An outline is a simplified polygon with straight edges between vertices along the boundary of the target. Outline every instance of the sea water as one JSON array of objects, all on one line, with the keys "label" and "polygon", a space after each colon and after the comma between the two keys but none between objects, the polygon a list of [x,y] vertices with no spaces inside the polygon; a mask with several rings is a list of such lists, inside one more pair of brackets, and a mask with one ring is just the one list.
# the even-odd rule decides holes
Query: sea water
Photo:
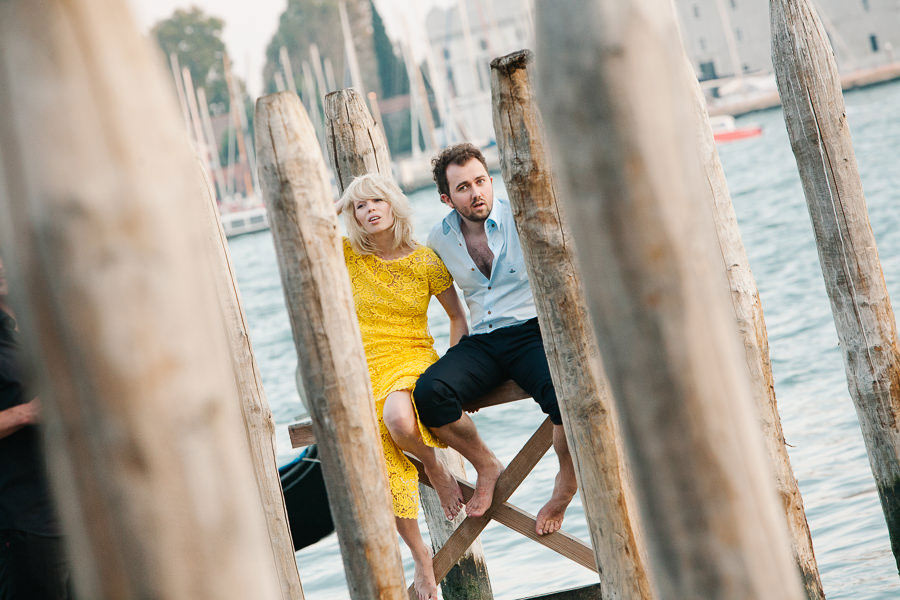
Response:
[{"label": "sea water", "polygon": [[[900,599],[900,583],[855,411],[848,392],[844,369],[803,193],[780,109],[739,118],[738,125],[761,124],[764,135],[723,145],[719,148],[749,260],[759,288],[767,325],[777,398],[790,457],[800,485],[826,595],[831,599]],[[230,245],[256,354],[277,427],[278,457],[285,463],[296,453],[290,446],[285,426],[305,414],[295,387],[296,354],[293,346],[270,232],[264,232],[230,240]],[[896,312],[900,306],[900,81],[846,93],[847,112],[880,258]],[[509,600],[596,582],[592,572],[496,524],[490,524],[481,537],[496,599]],[[538,407],[528,400],[480,411],[473,416],[484,439],[503,462],[508,462],[543,419]],[[307,600],[340,600],[348,597],[336,536],[331,536],[296,554]],[[550,494],[558,465],[551,449],[510,501],[534,514]],[[447,212],[433,188],[411,194],[417,237],[424,241],[430,227]],[[430,327],[440,354],[448,347],[449,322],[435,301],[429,311]],[[564,528],[586,542],[590,538],[578,496],[568,511]],[[401,542],[407,581],[411,582],[413,561]],[[495,174],[495,194],[506,195],[502,182]]]}]

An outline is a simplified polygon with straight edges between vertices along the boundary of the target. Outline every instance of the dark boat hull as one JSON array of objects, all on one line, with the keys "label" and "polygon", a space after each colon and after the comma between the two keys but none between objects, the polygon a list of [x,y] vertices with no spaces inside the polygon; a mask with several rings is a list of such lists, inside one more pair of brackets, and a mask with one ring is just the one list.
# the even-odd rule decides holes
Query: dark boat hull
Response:
[{"label": "dark boat hull", "polygon": [[308,447],[293,461],[279,468],[279,472],[295,552],[320,540],[334,531],[334,527],[330,512],[327,494],[322,474],[321,464],[317,457],[317,447],[313,445]]}]

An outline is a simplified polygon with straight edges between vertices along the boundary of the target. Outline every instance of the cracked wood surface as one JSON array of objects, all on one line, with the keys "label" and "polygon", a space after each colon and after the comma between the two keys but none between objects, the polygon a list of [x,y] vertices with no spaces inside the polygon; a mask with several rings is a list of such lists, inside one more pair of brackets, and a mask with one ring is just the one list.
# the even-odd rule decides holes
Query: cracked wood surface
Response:
[{"label": "cracked wood surface", "polygon": [[256,108],[256,135],[259,175],[274,238],[281,277],[302,379],[322,460],[324,476],[351,597],[356,600],[405,600],[406,590],[382,454],[372,450],[380,447],[371,389],[348,277],[345,268],[337,222],[323,160],[312,124],[295,93],[283,92],[259,98]]},{"label": "cracked wood surface", "polygon": [[156,53],[135,27],[128,6],[120,0],[18,1],[0,2],[0,240],[15,289],[20,326],[39,373],[47,455],[52,487],[58,501],[77,594],[80,598],[265,599],[281,598],[252,470],[204,242],[201,186],[192,152]]},{"label": "cracked wood surface", "polygon": [[538,5],[538,90],[560,184],[560,195],[570,221],[591,315],[612,394],[616,400],[648,550],[651,579],[661,598],[758,598],[796,600],[803,597],[763,445],[726,288],[713,275],[718,269],[712,217],[701,201],[704,178],[696,157],[695,128],[676,17],[669,0],[563,0]]},{"label": "cracked wood surface", "polygon": [[810,0],[771,0],[773,60],[787,128],[802,181],[815,236],[821,266],[842,351],[849,390],[856,409],[890,537],[892,551],[900,569],[900,366],[895,317],[889,298],[868,214],[846,114],[839,76],[827,35]]},{"label": "cracked wood surface", "polygon": [[570,233],[557,197],[542,118],[534,97],[531,51],[521,51],[496,59],[491,64],[494,127],[500,152],[502,172],[511,203],[536,304],[546,352],[559,403],[570,450],[573,457],[596,560],[602,574],[604,599],[648,599],[654,596],[645,565],[646,553],[637,522],[637,507],[626,482],[624,455],[615,415],[615,409],[591,325]]}]

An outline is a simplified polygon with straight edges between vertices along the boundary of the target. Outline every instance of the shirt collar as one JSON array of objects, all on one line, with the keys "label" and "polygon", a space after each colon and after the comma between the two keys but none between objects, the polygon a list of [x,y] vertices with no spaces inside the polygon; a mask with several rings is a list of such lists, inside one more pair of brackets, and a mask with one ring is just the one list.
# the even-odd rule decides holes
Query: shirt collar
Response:
[{"label": "shirt collar", "polygon": [[[445,236],[452,230],[457,234],[461,234],[460,223],[461,218],[455,209],[451,209],[451,211],[446,215],[442,221],[442,231]],[[498,206],[502,201],[495,197],[493,202],[492,209],[487,218],[485,223],[492,223],[500,230],[502,230],[502,219],[499,218],[498,211]]]}]

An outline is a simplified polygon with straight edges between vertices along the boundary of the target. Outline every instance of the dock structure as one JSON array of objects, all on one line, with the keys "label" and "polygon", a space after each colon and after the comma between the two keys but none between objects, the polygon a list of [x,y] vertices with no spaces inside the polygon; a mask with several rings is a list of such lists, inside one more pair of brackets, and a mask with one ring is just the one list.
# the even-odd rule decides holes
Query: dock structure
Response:
[{"label": "dock structure", "polygon": [[258,99],[255,123],[259,177],[268,211],[302,379],[323,466],[323,472],[351,596],[355,600],[401,600],[407,596],[382,454],[371,450],[380,447],[369,376],[338,233],[338,225],[325,165],[312,124],[295,92],[281,92]]},{"label": "dock structure", "polygon": [[16,312],[39,382],[46,455],[78,596],[84,598],[282,599],[257,492],[213,284],[206,259],[200,199],[204,193],[188,141],[156,55],[135,28],[127,4],[119,0],[21,1],[0,4],[0,115],[0,243],[13,283]]},{"label": "dock structure", "polygon": [[743,345],[745,360],[750,378],[750,389],[757,411],[767,453],[771,463],[778,497],[787,522],[793,556],[798,568],[808,600],[824,600],[824,593],[800,489],[790,461],[779,415],[769,352],[768,336],[758,289],[741,236],[722,165],[720,161],[702,90],[685,55],[686,78],[693,83],[693,114],[697,117],[696,136],[700,161],[707,184],[702,187],[703,201],[711,208],[721,260],[718,271],[725,276],[724,284],[729,290],[735,323]]},{"label": "dock structure", "polygon": [[[382,130],[370,115],[362,98],[352,87],[330,93],[325,98],[327,147],[340,193],[355,178],[368,173],[379,173],[391,178],[391,164],[389,151]],[[481,541],[476,539],[440,583],[445,600],[465,600],[472,598],[491,600],[493,595]],[[446,542],[465,516],[459,515],[452,521],[447,520],[436,492],[425,484],[420,484],[420,497],[429,530],[433,551],[437,552]],[[452,474],[465,480],[466,475],[462,456],[451,448],[439,449],[434,451]]]},{"label": "dock structure", "polygon": [[541,116],[534,96],[531,51],[522,51],[493,60],[491,66],[494,128],[500,153],[502,172],[514,215],[535,300],[545,348],[560,407],[569,447],[574,461],[596,561],[608,598],[647,599],[654,597],[645,564],[646,553],[636,515],[633,493],[629,488],[615,409],[590,321],[570,233],[558,199]]},{"label": "dock structure", "polygon": [[794,600],[803,597],[760,435],[727,292],[714,273],[720,270],[709,207],[700,202],[705,181],[697,160],[696,123],[690,108],[691,92],[672,3],[647,0],[566,0],[538,5],[538,86],[564,203],[571,222],[592,319],[619,414],[648,548],[651,577],[661,598],[758,598]]},{"label": "dock structure", "polygon": [[895,319],[872,232],[849,127],[839,77],[827,34],[810,0],[771,0],[772,50],[777,82],[783,103],[786,126],[801,177],[817,245],[818,253],[844,360],[850,395],[854,402],[886,522],[895,559],[900,569],[900,356]]},{"label": "dock structure", "polygon": [[222,225],[212,181],[199,155],[196,165],[203,179],[206,194],[198,196],[198,201],[205,205],[206,237],[210,252],[210,271],[214,278],[234,375],[238,398],[267,528],[273,560],[281,587],[283,600],[303,600],[304,596],[300,580],[276,458],[274,419],[263,387],[261,375],[255,356],[225,233]]}]

